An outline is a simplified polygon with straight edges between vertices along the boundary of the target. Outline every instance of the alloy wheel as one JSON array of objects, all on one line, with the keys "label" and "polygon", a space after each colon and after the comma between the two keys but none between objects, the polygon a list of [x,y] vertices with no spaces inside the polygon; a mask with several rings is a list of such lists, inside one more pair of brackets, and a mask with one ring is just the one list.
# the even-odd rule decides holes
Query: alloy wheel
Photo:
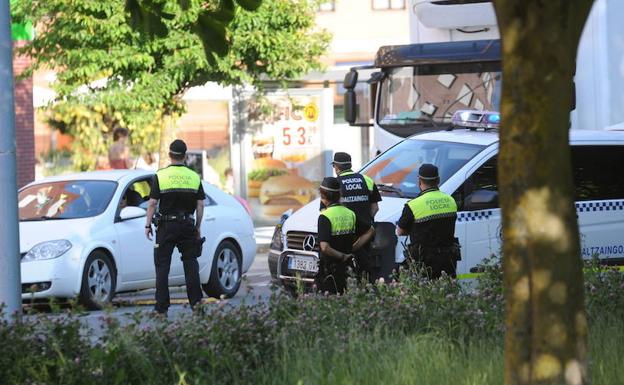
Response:
[{"label": "alloy wheel", "polygon": [[238,261],[235,253],[229,248],[224,248],[221,252],[218,257],[217,263],[217,267],[218,277],[221,284],[226,290],[230,290],[234,288],[237,284],[240,278],[239,267]]},{"label": "alloy wheel", "polygon": [[106,302],[112,291],[112,278],[110,270],[105,262],[100,259],[94,259],[88,269],[88,288],[93,299],[99,302]]}]

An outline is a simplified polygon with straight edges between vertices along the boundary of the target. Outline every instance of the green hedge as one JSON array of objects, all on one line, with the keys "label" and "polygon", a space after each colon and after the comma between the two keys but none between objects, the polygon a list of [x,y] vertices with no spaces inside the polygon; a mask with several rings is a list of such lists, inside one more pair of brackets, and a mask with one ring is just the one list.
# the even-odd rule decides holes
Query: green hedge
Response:
[{"label": "green hedge", "polygon": [[[80,316],[70,313],[30,316],[15,324],[1,323],[0,384],[333,384],[379,384],[385,377],[393,380],[387,383],[435,384],[499,384],[502,373],[503,301],[500,284],[500,266],[492,262],[481,277],[477,288],[470,288],[449,279],[429,282],[411,274],[404,274],[399,282],[362,287],[351,286],[348,294],[341,296],[306,295],[291,298],[276,292],[268,303],[231,307],[227,305],[207,305],[205,315],[189,315],[170,322],[138,313],[122,326],[116,318],[103,316],[103,330],[95,331],[84,327]],[[624,280],[618,272],[594,267],[586,273],[587,298],[592,334],[592,368],[597,384],[624,384],[615,361],[624,355],[622,340],[624,336]]]}]

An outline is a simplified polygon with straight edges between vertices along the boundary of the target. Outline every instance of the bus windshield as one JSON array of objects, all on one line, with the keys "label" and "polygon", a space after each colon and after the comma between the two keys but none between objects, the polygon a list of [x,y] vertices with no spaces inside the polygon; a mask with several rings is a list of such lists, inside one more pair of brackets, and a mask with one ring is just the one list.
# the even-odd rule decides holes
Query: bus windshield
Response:
[{"label": "bus windshield", "polygon": [[482,150],[486,146],[461,143],[409,139],[401,142],[384,153],[363,168],[361,172],[372,178],[378,186],[382,195],[410,198],[416,197],[420,192],[418,181],[418,168],[426,162],[438,166],[440,177],[440,184],[442,184]]},{"label": "bus windshield", "polygon": [[463,63],[450,65],[426,65],[399,67],[388,69],[381,83],[377,115],[377,123],[390,131],[394,128],[416,127],[418,126],[429,129],[446,128],[450,126],[453,113],[460,109],[467,109],[499,111],[502,85],[500,63]]}]

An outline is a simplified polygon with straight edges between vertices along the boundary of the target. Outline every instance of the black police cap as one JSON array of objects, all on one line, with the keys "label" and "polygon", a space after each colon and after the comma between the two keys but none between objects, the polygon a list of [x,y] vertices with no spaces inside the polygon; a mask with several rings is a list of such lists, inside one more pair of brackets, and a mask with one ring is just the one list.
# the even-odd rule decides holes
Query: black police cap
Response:
[{"label": "black police cap", "polygon": [[183,140],[177,139],[170,144],[169,149],[172,154],[179,155],[183,155],[186,153],[187,149],[186,143]]},{"label": "black police cap", "polygon": [[327,190],[328,191],[339,192],[340,190],[340,183],[337,178],[333,177],[325,177],[322,182],[321,185],[321,189]]},{"label": "black police cap", "polygon": [[434,180],[439,178],[438,168],[435,165],[431,164],[423,164],[419,169],[419,177],[425,180]]},{"label": "black police cap", "polygon": [[351,163],[351,157],[348,153],[344,152],[335,152],[332,164],[345,165],[350,165]]}]

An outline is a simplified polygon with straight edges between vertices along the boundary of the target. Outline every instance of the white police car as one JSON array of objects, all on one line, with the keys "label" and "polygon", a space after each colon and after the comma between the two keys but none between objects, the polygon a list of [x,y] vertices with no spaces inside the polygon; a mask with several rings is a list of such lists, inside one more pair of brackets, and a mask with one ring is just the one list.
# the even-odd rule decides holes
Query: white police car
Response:
[{"label": "white police car", "polygon": [[[361,172],[374,179],[383,197],[375,222],[396,223],[406,202],[419,194],[417,170],[422,163],[435,164],[439,169],[441,181],[440,189],[452,195],[458,203],[458,216],[455,235],[460,239],[462,258],[458,263],[458,278],[467,277],[476,271],[476,267],[485,257],[501,254],[501,212],[498,204],[497,163],[499,140],[496,128],[500,119],[498,113],[471,111],[459,111],[452,117],[456,128],[450,131],[429,132],[413,136],[400,142],[363,167]],[[581,235],[581,248],[584,259],[597,254],[610,265],[624,265],[624,174],[618,166],[624,164],[624,132],[588,130],[571,130],[570,135],[577,211]],[[317,256],[319,243],[315,241],[319,202],[313,201],[286,219],[282,226],[276,228],[269,254],[269,266],[274,280],[286,283],[299,279],[308,280],[315,274],[315,263],[301,263]],[[403,262],[403,236],[395,246],[395,262]]]}]

